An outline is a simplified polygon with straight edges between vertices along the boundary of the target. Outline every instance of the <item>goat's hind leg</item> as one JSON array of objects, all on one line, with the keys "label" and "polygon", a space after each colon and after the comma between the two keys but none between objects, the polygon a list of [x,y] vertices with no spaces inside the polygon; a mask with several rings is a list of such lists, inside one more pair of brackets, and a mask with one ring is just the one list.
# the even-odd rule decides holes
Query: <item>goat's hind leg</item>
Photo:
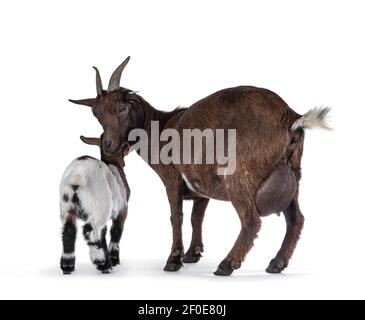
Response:
[{"label": "goat's hind leg", "polygon": [[304,224],[304,217],[301,212],[299,207],[298,198],[298,191],[294,198],[288,207],[284,211],[284,215],[286,220],[286,224],[287,228],[285,237],[281,247],[275,258],[272,260],[266,270],[266,272],[271,273],[280,273],[288,266],[289,260],[293,254],[297,243],[300,237],[301,232]]},{"label": "goat's hind leg", "polygon": [[214,274],[220,276],[227,276],[231,275],[233,271],[241,267],[241,264],[244,260],[247,254],[253,246],[255,238],[256,238],[261,226],[261,221],[252,196],[242,197],[242,198],[237,194],[231,197],[231,201],[237,212],[241,222],[241,230],[235,243],[232,249],[228,255],[220,264],[217,270]]},{"label": "goat's hind leg", "polygon": [[106,231],[106,227],[103,227],[101,230],[95,227],[88,223],[84,225],[83,230],[84,237],[89,247],[91,261],[96,265],[97,269],[103,273],[108,273],[112,269],[112,265],[107,251],[106,240],[105,241]]},{"label": "goat's hind leg", "polygon": [[277,255],[270,263],[266,271],[269,273],[281,273],[287,266],[289,260],[293,253],[304,223],[304,219],[300,211],[298,201],[298,180],[301,175],[295,173],[287,164],[284,163],[279,165],[261,185],[256,196],[256,205],[261,216],[266,216],[273,213],[278,213],[283,211],[286,220],[287,230],[282,246]]},{"label": "goat's hind leg", "polygon": [[124,209],[118,216],[118,217],[112,220],[112,226],[110,232],[110,241],[108,249],[108,251],[112,265],[113,266],[119,265],[120,263],[120,252],[119,245],[122,235],[124,227],[124,225],[127,215],[127,209]]},{"label": "goat's hind leg", "polygon": [[185,263],[197,263],[202,256],[201,254],[204,250],[202,238],[202,226],[205,212],[210,199],[202,198],[194,201],[191,219],[192,227],[193,228],[192,239],[190,246],[182,261]]},{"label": "goat's hind leg", "polygon": [[76,225],[76,216],[71,209],[66,217],[63,225],[62,236],[63,248],[63,252],[60,263],[60,267],[64,274],[70,274],[74,271],[75,267],[75,243],[77,230]]}]

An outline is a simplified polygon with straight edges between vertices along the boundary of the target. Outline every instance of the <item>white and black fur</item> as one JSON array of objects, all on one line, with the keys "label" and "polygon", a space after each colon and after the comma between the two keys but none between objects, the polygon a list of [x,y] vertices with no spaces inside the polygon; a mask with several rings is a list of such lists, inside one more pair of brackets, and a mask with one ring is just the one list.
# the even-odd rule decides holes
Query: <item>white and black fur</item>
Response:
[{"label": "white and black fur", "polygon": [[[63,250],[60,266],[64,274],[69,274],[75,270],[75,263],[76,220],[84,221],[83,233],[89,247],[91,260],[101,272],[107,273],[111,270],[112,266],[119,264],[119,243],[123,230],[123,226],[127,213],[127,205],[128,201],[127,188],[121,177],[120,172],[116,166],[104,162],[88,156],[84,156],[76,159],[68,166],[63,175],[60,185],[60,212],[63,228],[62,232]],[[106,240],[107,222],[112,218],[113,224],[111,231],[111,237],[109,248],[107,248]]]}]

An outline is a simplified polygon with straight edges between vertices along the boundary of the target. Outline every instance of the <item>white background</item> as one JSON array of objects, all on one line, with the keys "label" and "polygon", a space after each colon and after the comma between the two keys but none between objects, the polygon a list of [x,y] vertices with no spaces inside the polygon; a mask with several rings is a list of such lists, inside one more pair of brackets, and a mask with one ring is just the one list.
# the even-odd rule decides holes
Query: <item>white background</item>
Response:
[{"label": "white background", "polygon": [[[161,1],[15,1],[1,1],[0,7],[1,169],[0,270],[0,298],[116,298],[120,299],[167,298],[203,299],[304,298],[365,298],[364,251],[365,233],[363,149],[365,57],[364,34],[365,26],[363,1]],[[77,244],[77,273],[65,278],[58,268],[61,248],[58,202],[58,184],[64,169],[73,158],[86,153],[98,157],[98,150],[79,141],[79,134],[98,136],[102,129],[87,107],[73,105],[67,102],[68,98],[95,97],[94,64],[100,68],[105,86],[114,68],[128,55],[132,57],[122,79],[122,85],[137,91],[157,108],[169,111],[179,105],[188,106],[214,91],[227,87],[246,84],[269,88],[277,93],[299,114],[315,106],[327,105],[333,108],[331,123],[335,132],[311,131],[306,133],[300,203],[306,222],[303,235],[288,269],[281,275],[267,275],[264,270],[279,248],[285,232],[284,218],[275,216],[264,218],[260,235],[242,268],[229,278],[216,278],[212,273],[231,248],[239,230],[239,220],[230,203],[210,201],[204,225],[205,255],[199,264],[187,266],[176,274],[164,273],[162,269],[168,256],[172,240],[168,204],[163,184],[155,173],[133,152],[126,160],[126,172],[132,191],[129,214],[121,247],[122,265],[109,275],[99,275],[89,260],[87,248],[79,233]],[[185,207],[184,237],[186,250],[190,240],[190,202]]]}]

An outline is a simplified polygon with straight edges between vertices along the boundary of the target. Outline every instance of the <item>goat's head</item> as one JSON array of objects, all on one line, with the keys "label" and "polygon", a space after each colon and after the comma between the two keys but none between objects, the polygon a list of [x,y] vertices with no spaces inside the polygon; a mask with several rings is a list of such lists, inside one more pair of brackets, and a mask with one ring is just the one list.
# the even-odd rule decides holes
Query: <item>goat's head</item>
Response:
[{"label": "goat's head", "polygon": [[115,70],[110,79],[107,91],[103,89],[101,78],[98,70],[95,66],[96,76],[96,82],[97,96],[96,98],[77,100],[69,100],[70,102],[91,107],[94,115],[98,120],[102,126],[104,131],[104,135],[102,141],[103,154],[115,155],[120,153],[128,145],[128,135],[131,130],[142,126],[143,117],[141,105],[141,99],[134,91],[120,87],[120,81],[122,73],[130,58],[130,56]]},{"label": "goat's head", "polygon": [[85,144],[98,146],[100,149],[101,157],[101,161],[102,161],[107,164],[112,164],[121,169],[125,166],[124,160],[124,156],[128,154],[129,150],[129,148],[127,145],[121,149],[118,153],[112,155],[104,152],[102,147],[103,143],[103,135],[104,137],[103,133],[100,138],[97,138],[80,136],[80,138]]}]

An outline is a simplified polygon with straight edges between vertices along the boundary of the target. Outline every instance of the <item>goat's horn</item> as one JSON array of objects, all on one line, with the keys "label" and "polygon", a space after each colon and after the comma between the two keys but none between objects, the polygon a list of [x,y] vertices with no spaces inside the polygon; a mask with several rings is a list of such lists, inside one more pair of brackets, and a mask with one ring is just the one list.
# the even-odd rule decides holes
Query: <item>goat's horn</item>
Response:
[{"label": "goat's horn", "polygon": [[101,144],[101,140],[102,139],[98,138],[85,137],[81,135],[80,138],[85,144],[94,145],[100,146]]},{"label": "goat's horn", "polygon": [[100,96],[102,95],[103,89],[102,82],[99,70],[95,67],[93,67],[96,72],[96,85],[97,95]]},{"label": "goat's horn", "polygon": [[83,105],[87,106],[92,107],[96,104],[96,99],[94,98],[89,98],[91,99],[87,99],[75,100],[69,99],[69,101],[76,104]]},{"label": "goat's horn", "polygon": [[110,79],[108,87],[108,92],[114,91],[119,89],[120,85],[120,81],[122,73],[125,67],[128,63],[130,59],[130,56],[128,56],[119,67],[115,70]]}]

